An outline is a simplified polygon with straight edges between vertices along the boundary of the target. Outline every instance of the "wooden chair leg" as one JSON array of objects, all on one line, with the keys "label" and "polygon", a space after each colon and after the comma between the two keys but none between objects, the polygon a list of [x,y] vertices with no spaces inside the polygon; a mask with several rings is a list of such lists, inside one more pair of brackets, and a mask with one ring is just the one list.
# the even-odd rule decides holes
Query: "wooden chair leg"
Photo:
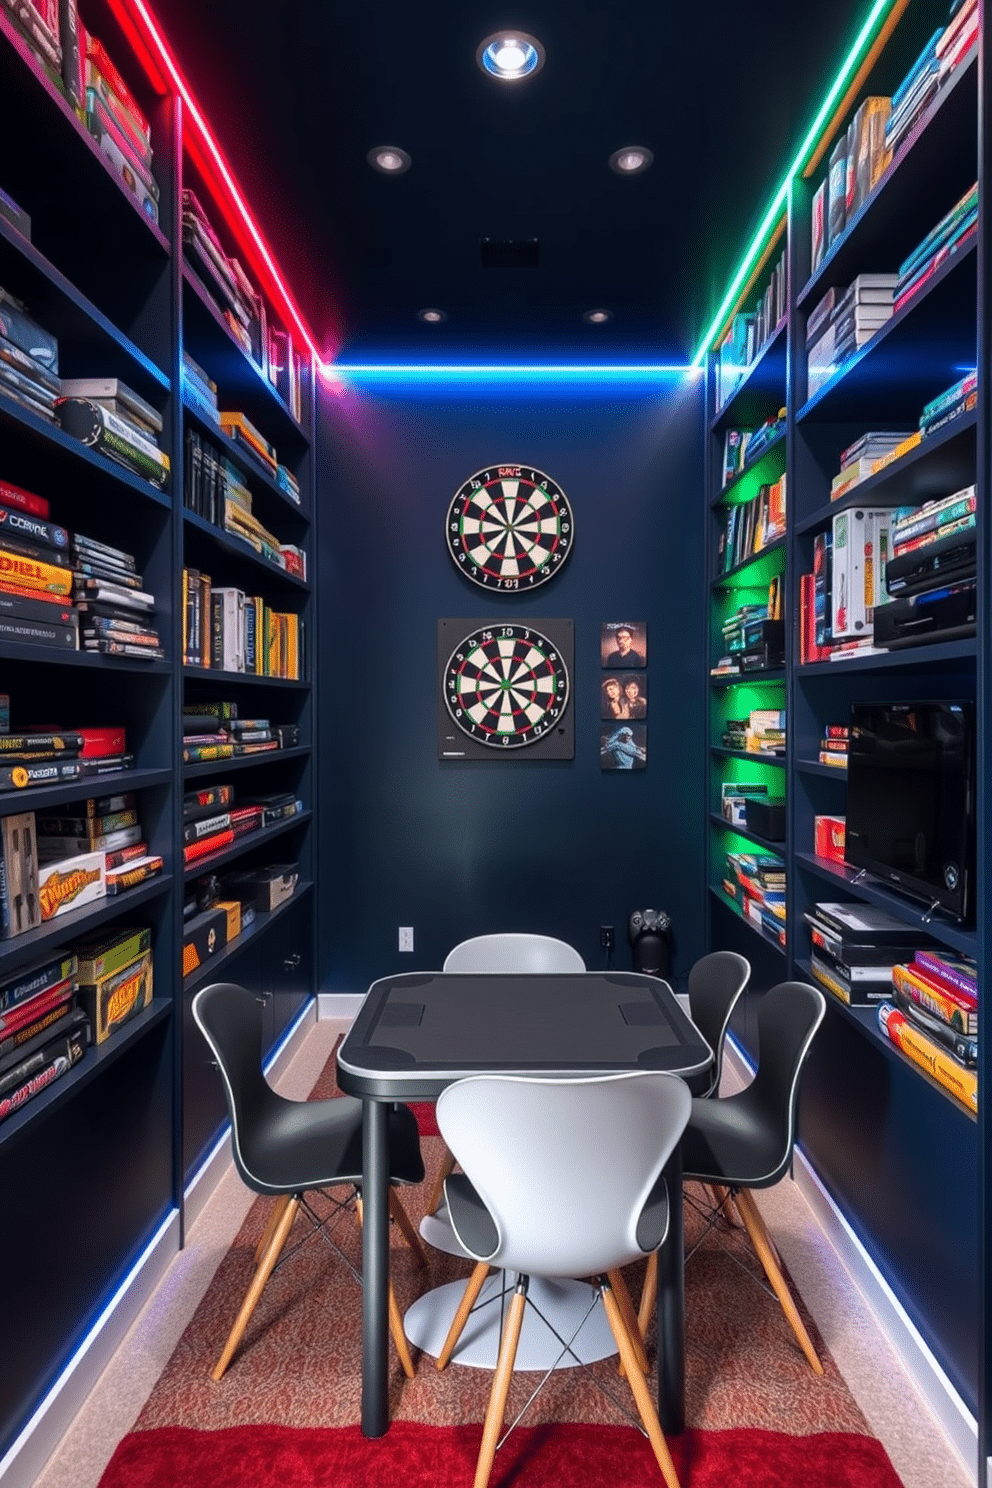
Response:
[{"label": "wooden chair leg", "polygon": [[413,1226],[394,1188],[390,1186],[388,1199],[390,1215],[400,1230],[420,1267],[425,1270],[428,1265],[428,1259],[419,1235]]},{"label": "wooden chair leg", "polygon": [[254,1253],[254,1260],[257,1267],[268,1247],[277,1226],[290,1200],[289,1194],[278,1195],[273,1204],[265,1228]]},{"label": "wooden chair leg", "polygon": [[436,1361],[436,1369],[443,1370],[448,1364],[481,1289],[490,1271],[489,1265],[481,1260],[474,1268],[441,1350]]},{"label": "wooden chair leg", "polygon": [[233,1326],[221,1355],[211,1374],[214,1381],[219,1381],[225,1372],[236,1350],[268,1279],[282,1250],[296,1216],[300,1201],[294,1195],[285,1206],[268,1246],[257,1267],[237,1318]]},{"label": "wooden chair leg", "polygon": [[738,1226],[738,1216],[731,1192],[726,1186],[718,1184],[707,1185],[713,1199],[714,1204],[720,1211],[727,1223],[732,1226]]},{"label": "wooden chair leg", "polygon": [[680,1488],[672,1458],[655,1410],[644,1374],[640,1368],[634,1341],[624,1324],[623,1314],[610,1285],[603,1285],[601,1291],[608,1320],[619,1349],[623,1366],[643,1425],[668,1488]]},{"label": "wooden chair leg", "polygon": [[736,1194],[736,1203],[752,1244],[803,1352],[816,1374],[823,1374],[823,1367],[796,1307],[777,1261],[765,1224],[749,1191],[742,1189]]},{"label": "wooden chair leg", "polygon": [[[642,1370],[646,1374],[650,1371],[637,1316],[634,1310],[628,1287],[620,1270],[612,1270],[607,1274],[626,1329],[631,1338]],[[622,1359],[618,1370],[621,1376],[626,1372]]]},{"label": "wooden chair leg", "polygon": [[446,1147],[439,1172],[432,1189],[428,1201],[426,1211],[428,1215],[435,1213],[442,1203],[444,1182],[454,1169],[455,1161],[454,1157],[450,1150]]},{"label": "wooden chair leg", "polygon": [[515,1291],[510,1307],[485,1419],[482,1441],[474,1482],[474,1488],[487,1488],[505,1412],[505,1408],[526,1304],[526,1294],[522,1286]]},{"label": "wooden chair leg", "polygon": [[637,1319],[640,1336],[643,1344],[646,1338],[651,1316],[656,1306],[657,1300],[657,1284],[658,1268],[657,1252],[652,1252],[649,1256],[643,1285]]}]

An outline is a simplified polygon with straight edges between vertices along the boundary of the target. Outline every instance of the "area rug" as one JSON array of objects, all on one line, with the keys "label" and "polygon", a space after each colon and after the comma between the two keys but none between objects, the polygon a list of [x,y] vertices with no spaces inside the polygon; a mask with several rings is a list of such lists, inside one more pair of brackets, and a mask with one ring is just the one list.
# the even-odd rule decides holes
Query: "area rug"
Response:
[{"label": "area rug", "polygon": [[[245,1293],[270,1200],[255,1203],[143,1409],[107,1467],[99,1488],[390,1488],[466,1488],[471,1485],[492,1374],[452,1364],[440,1374],[429,1356],[416,1357],[416,1378],[407,1381],[391,1351],[390,1400],[392,1427],[382,1439],[369,1441],[360,1432],[360,1293],[353,1274],[320,1240],[309,1240],[272,1276],[229,1370],[219,1384],[209,1374]],[[756,1267],[742,1234],[722,1226],[706,1235],[686,1266],[686,1432],[669,1440],[681,1488],[900,1488],[900,1480],[846,1386],[800,1301],[799,1308],[824,1363],[824,1376],[813,1376],[774,1298],[740,1269]],[[497,1455],[491,1488],[655,1488],[663,1481],[647,1441],[633,1423],[633,1404],[613,1357],[585,1369],[556,1371]],[[469,1275],[469,1262],[433,1251],[426,1277],[399,1236],[392,1235],[391,1272],[401,1309],[427,1288]],[[443,1151],[430,1107],[416,1107],[428,1177],[423,1185],[401,1191],[407,1210],[418,1224]],[[523,1408],[539,1377],[520,1371],[512,1381],[507,1420]],[[347,1218],[334,1234],[357,1268],[361,1236]],[[703,1222],[686,1203],[686,1251],[703,1235]],[[335,1093],[333,1057],[312,1093],[318,1098]],[[628,1275],[636,1301],[640,1280],[636,1266]]]}]

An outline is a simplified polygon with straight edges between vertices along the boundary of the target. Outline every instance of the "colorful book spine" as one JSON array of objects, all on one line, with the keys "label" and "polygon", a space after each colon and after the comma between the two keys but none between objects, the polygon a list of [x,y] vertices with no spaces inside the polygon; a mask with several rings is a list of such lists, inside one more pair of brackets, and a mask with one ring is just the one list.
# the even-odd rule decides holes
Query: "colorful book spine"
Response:
[{"label": "colorful book spine", "polygon": [[964,1067],[938,1044],[914,1027],[906,1015],[892,1005],[883,1003],[878,1010],[879,1025],[891,1042],[975,1114],[978,1109],[978,1084],[977,1071]]}]

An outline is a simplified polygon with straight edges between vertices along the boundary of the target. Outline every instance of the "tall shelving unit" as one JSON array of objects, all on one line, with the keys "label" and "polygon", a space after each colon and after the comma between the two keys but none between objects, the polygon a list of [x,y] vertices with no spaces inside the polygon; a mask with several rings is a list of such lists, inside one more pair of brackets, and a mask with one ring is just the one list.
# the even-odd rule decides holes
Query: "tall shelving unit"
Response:
[{"label": "tall shelving unit", "polygon": [[[12,642],[0,643],[0,689],[11,696],[11,727],[124,724],[135,767],[116,774],[0,794],[0,814],[69,811],[90,796],[133,790],[149,849],[165,858],[163,874],[126,892],[87,904],[0,943],[0,979],[91,931],[144,923],[152,929],[154,1001],[72,1069],[0,1123],[0,1179],[10,1221],[0,1228],[0,1259],[11,1282],[6,1313],[8,1347],[0,1398],[0,1460],[18,1438],[99,1318],[155,1245],[181,1245],[185,1196],[191,1176],[225,1127],[222,1091],[189,1018],[193,991],[214,973],[244,981],[266,1001],[266,1048],[274,1049],[314,992],[314,693],[306,650],[300,682],[182,667],[182,568],[191,562],[303,618],[309,640],[316,632],[312,587],[184,509],[184,441],[192,423],[218,447],[231,445],[182,395],[183,347],[216,378],[224,407],[245,411],[300,482],[299,505],[233,447],[260,519],[314,560],[314,378],[307,352],[300,421],[236,341],[183,256],[180,205],[183,180],[208,197],[184,147],[181,100],[151,84],[107,0],[82,0],[82,19],[101,40],[151,123],[160,222],[150,220],[116,180],[103,154],[4,12],[0,9],[0,66],[19,137],[0,163],[0,185],[32,218],[31,242],[0,218],[0,285],[24,301],[32,318],[58,337],[61,377],[118,376],[162,413],[172,479],[161,492],[0,392],[0,477],[49,499],[52,522],[134,554],[146,589],[154,593],[164,660],[133,660]],[[184,981],[182,973],[183,903],[193,881],[207,872],[258,867],[274,862],[298,865],[297,891]],[[183,872],[182,791],[222,779],[246,795],[293,790],[304,803],[302,814],[237,840],[231,847]],[[236,699],[241,713],[299,725],[298,746],[273,754],[184,766],[182,760],[183,700]]]},{"label": "tall shelving unit", "polygon": [[[708,944],[732,944],[751,957],[756,972],[737,1033],[752,1058],[753,1010],[772,980],[792,975],[812,981],[806,910],[817,901],[854,901],[880,906],[945,949],[976,958],[982,987],[987,977],[988,747],[989,480],[986,184],[988,159],[982,154],[979,50],[988,47],[987,34],[947,80],[901,143],[870,195],[811,273],[811,213],[814,190],[826,173],[826,156],[865,96],[892,94],[947,12],[920,1],[903,9],[892,34],[841,104],[804,176],[791,182],[788,205],[789,301],[785,381],[788,520],[786,579],[786,663],[782,685],[787,715],[787,931],[784,952],[770,966],[767,948],[751,925],[728,934],[725,915],[711,911]],[[850,1007],[828,994],[828,1012],[804,1079],[799,1138],[810,1163],[978,1427],[979,1483],[987,1481],[988,1348],[985,1199],[987,1102],[976,1117],[887,1040],[873,1007]],[[813,817],[845,814],[846,773],[818,762],[825,725],[846,722],[851,703],[962,699],[977,704],[977,868],[970,919],[961,924],[857,871],[814,855]],[[835,513],[854,507],[915,506],[978,482],[978,637],[800,665],[799,576],[813,569],[813,538],[829,530]],[[893,272],[978,178],[982,213],[979,237],[946,260],[923,288],[808,397],[805,322],[830,286],[847,287],[859,273]],[[829,491],[841,451],[867,430],[915,429],[922,407],[977,365],[980,404],[834,502]],[[743,412],[764,417],[756,363],[725,410],[714,411],[715,354],[709,356],[708,504],[712,510],[722,428],[742,426]],[[979,1079],[988,1067],[983,1036]]]}]

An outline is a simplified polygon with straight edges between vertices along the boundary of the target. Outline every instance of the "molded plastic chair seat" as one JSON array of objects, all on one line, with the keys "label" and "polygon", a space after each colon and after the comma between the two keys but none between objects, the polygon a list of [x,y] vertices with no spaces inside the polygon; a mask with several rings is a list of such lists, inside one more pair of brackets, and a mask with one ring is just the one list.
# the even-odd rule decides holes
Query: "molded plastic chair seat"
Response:
[{"label": "molded plastic chair seat", "polygon": [[449,1176],[445,1186],[451,1220],[465,1250],[476,1257],[483,1272],[495,1265],[518,1275],[494,1378],[474,1487],[486,1488],[498,1443],[531,1278],[594,1277],[640,1417],[669,1488],[679,1488],[674,1468],[645,1379],[646,1361],[620,1268],[656,1249],[667,1235],[669,1212],[663,1172],[692,1108],[687,1086],[675,1076],[651,1071],[595,1078],[543,1079],[519,1076],[478,1076],[455,1082],[437,1098],[437,1124],[464,1172]]},{"label": "molded plastic chair seat", "polygon": [[[257,1193],[277,1197],[277,1203],[256,1253],[256,1273],[212,1377],[219,1380],[230,1362],[268,1278],[277,1263],[301,1205],[319,1229],[321,1225],[303,1198],[307,1192],[346,1185],[358,1196],[362,1179],[362,1103],[348,1096],[316,1101],[290,1101],[271,1089],[261,1069],[262,1011],[258,998],[236,983],[215,983],[201,989],[193,999],[193,1015],[213,1053],[222,1076],[232,1128],[232,1151],[236,1167],[247,1186]],[[424,1176],[416,1119],[410,1109],[396,1103],[389,1114],[390,1183],[417,1184]],[[395,1193],[390,1190],[390,1212],[421,1264],[427,1264],[420,1242]],[[390,1284],[391,1329],[405,1372],[412,1376],[413,1368]]]}]

